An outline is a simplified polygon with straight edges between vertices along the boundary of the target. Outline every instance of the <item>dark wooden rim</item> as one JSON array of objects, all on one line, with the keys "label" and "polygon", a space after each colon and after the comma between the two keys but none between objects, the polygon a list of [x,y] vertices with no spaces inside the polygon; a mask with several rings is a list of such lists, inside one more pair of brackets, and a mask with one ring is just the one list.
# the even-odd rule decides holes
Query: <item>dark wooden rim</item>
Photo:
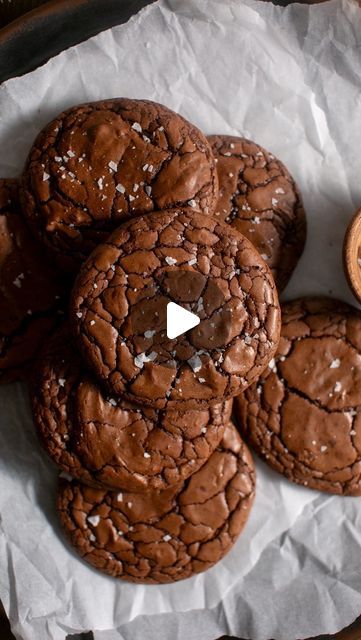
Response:
[{"label": "dark wooden rim", "polygon": [[[34,69],[65,49],[78,43],[104,30],[116,25],[124,23],[133,15],[141,9],[155,0],[92,0],[51,0],[18,18],[0,30],[0,83],[14,76],[21,75]],[[274,4],[285,6],[297,0],[272,0]],[[328,0],[298,0],[305,4],[320,3]]]},{"label": "dark wooden rim", "polygon": [[51,57],[105,29],[124,23],[133,15],[156,0],[100,0],[51,0],[22,16],[0,30],[0,83],[16,75],[21,75],[34,69]]}]

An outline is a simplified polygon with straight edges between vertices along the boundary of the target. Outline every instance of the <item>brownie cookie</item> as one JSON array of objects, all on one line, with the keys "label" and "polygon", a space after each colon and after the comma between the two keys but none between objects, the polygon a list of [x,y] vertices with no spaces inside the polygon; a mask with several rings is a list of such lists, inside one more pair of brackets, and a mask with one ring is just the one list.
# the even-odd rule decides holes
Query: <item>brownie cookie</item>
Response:
[{"label": "brownie cookie", "polygon": [[253,502],[255,489],[255,472],[250,452],[242,441],[233,425],[229,424],[220,445],[200,470],[184,482],[160,492],[151,492],[138,494],[109,492],[91,488],[74,481],[61,480],[58,495],[58,507],[62,526],[68,538],[79,554],[90,564],[111,576],[134,582],[151,584],[173,582],[190,577],[206,570],[224,557],[245,525]]},{"label": "brownie cookie", "polygon": [[260,379],[235,400],[236,415],[242,432],[255,449],[268,464],[294,482],[319,490],[344,495],[361,495],[361,312],[342,302],[332,299],[306,298],[285,304],[282,308],[282,327],[280,344],[276,356]]},{"label": "brownie cookie", "polygon": [[32,363],[44,338],[57,323],[65,288],[63,278],[59,279],[51,265],[45,262],[42,249],[32,237],[21,215],[18,197],[18,181],[9,179],[0,179],[0,383],[7,383],[26,378]]},{"label": "brownie cookie", "polygon": [[[250,242],[235,230],[213,218],[191,211],[178,209],[170,212],[159,212],[128,222],[113,233],[107,242],[97,248],[82,267],[73,290],[70,314],[81,350],[90,367],[107,386],[110,392],[131,401],[158,408],[201,408],[237,394],[258,377],[276,351],[280,328],[280,312],[275,284],[268,268]],[[200,325],[173,340],[166,337],[166,309],[170,300],[200,317]]]},{"label": "brownie cookie", "polygon": [[23,208],[33,229],[55,253],[63,269],[74,270],[100,241],[126,219],[158,209],[166,209],[185,204],[197,211],[212,213],[218,196],[218,182],[214,158],[205,136],[193,125],[177,114],[162,105],[148,101],[120,98],[73,107],[61,114],[43,129],[32,147],[24,170],[22,196]]},{"label": "brownie cookie", "polygon": [[33,385],[32,398],[34,421],[43,446],[52,459],[65,471],[84,482],[113,489],[122,489],[135,492],[153,489],[163,489],[185,479],[200,468],[219,444],[230,416],[233,401],[227,401],[200,411],[179,412],[174,410],[163,411],[131,405],[107,396],[88,374],[82,361],[76,350],[66,326],[50,339],[40,359]]},{"label": "brownie cookie", "polygon": [[219,135],[208,138],[216,158],[219,181],[219,197],[215,214],[222,220],[227,222],[247,237],[254,245],[272,270],[279,291],[285,288],[303,251],[306,238],[306,219],[299,190],[285,166],[271,154],[255,143],[243,138]]}]

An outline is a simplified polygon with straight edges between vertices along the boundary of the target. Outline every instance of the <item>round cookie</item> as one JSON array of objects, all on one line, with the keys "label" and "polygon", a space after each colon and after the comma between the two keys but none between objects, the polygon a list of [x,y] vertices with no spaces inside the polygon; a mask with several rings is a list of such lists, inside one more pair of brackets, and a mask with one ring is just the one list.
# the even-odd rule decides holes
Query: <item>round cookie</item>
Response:
[{"label": "round cookie", "polygon": [[[258,377],[276,351],[280,328],[280,312],[275,284],[268,268],[250,242],[235,230],[211,217],[187,210],[174,210],[170,212],[159,212],[128,222],[113,233],[107,242],[97,248],[82,267],[73,289],[70,313],[80,348],[91,369],[107,386],[110,392],[130,401],[158,408],[202,408],[236,395]],[[167,304],[172,301],[201,318],[198,326],[173,340],[167,337],[166,326]]]},{"label": "round cookie", "polygon": [[163,411],[132,405],[107,396],[89,375],[65,326],[51,337],[39,361],[32,389],[32,401],[34,421],[43,447],[58,466],[76,478],[91,485],[136,492],[164,489],[185,479],[200,468],[219,444],[231,414],[232,400],[200,410],[181,412],[174,410]]},{"label": "round cookie", "polygon": [[225,556],[245,525],[253,502],[255,490],[255,470],[250,452],[240,438],[234,426],[229,424],[220,445],[200,470],[184,482],[160,492],[151,492],[138,494],[109,492],[90,488],[75,481],[60,481],[58,497],[58,508],[62,526],[69,540],[76,550],[87,562],[108,575],[137,583],[152,584],[173,582],[190,577],[208,569]]},{"label": "round cookie", "polygon": [[0,179],[0,383],[13,382],[27,377],[30,368],[43,340],[58,322],[62,299],[66,288],[63,277],[58,277],[51,265],[44,260],[43,249],[32,237],[21,215],[18,197],[18,181],[10,179]]},{"label": "round cookie", "polygon": [[24,211],[34,231],[56,255],[60,266],[67,270],[75,270],[97,244],[103,240],[126,219],[155,210],[185,205],[205,213],[213,213],[218,193],[218,182],[214,158],[206,138],[196,127],[174,112],[162,105],[149,101],[120,98],[76,106],[62,113],[45,127],[36,139],[28,157],[23,176],[22,202]]},{"label": "round cookie", "polygon": [[235,412],[241,431],[260,456],[272,467],[292,481],[317,490],[344,495],[361,495],[361,312],[340,301],[326,298],[304,298],[283,305],[281,338],[277,354],[259,380],[235,400]]},{"label": "round cookie", "polygon": [[278,290],[283,290],[287,284],[303,251],[306,239],[306,218],[299,189],[283,163],[257,144],[247,139],[229,136],[216,135],[207,137],[217,161],[217,169],[219,180],[219,198],[214,215],[230,224],[248,238],[254,245],[272,270]]}]

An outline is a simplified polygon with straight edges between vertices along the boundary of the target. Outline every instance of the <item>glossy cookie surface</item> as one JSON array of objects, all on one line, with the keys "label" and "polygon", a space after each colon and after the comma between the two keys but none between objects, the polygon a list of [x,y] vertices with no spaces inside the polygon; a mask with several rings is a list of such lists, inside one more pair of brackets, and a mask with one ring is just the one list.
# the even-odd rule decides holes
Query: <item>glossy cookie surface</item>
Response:
[{"label": "glossy cookie surface", "polygon": [[34,231],[52,252],[63,269],[74,271],[96,245],[103,240],[126,219],[158,209],[183,205],[205,213],[213,213],[218,193],[218,183],[214,158],[206,138],[195,126],[164,106],[150,101],[121,98],[76,106],[62,113],[44,128],[35,141],[26,163],[22,184],[22,202],[24,211]]},{"label": "glossy cookie surface", "polygon": [[[97,248],[82,267],[72,294],[71,319],[77,340],[84,357],[94,374],[107,385],[109,391],[130,401],[158,408],[203,408],[233,396],[248,386],[260,374],[274,354],[278,343],[280,327],[280,312],[276,288],[270,271],[250,242],[235,230],[211,217],[190,210],[174,210],[155,213],[127,223],[114,232],[107,242]],[[167,338],[167,304],[172,301],[200,318],[198,326],[174,339]]]},{"label": "glossy cookie surface", "polygon": [[235,400],[235,412],[241,431],[252,446],[268,464],[294,482],[322,491],[345,495],[361,495],[361,313],[357,309],[337,300],[325,298],[304,298],[283,305],[281,339],[277,354],[259,380]]},{"label": "glossy cookie surface", "polygon": [[52,459],[62,470],[91,485],[137,492],[153,489],[164,489],[185,479],[201,467],[219,444],[230,417],[233,401],[226,401],[199,411],[158,410],[130,404],[108,395],[91,376],[77,351],[67,328],[64,327],[50,338],[38,364],[32,390],[32,402],[35,425],[43,447]]},{"label": "glossy cookie surface", "polygon": [[292,274],[303,251],[306,239],[306,218],[299,189],[289,172],[282,162],[255,142],[239,137],[218,135],[208,137],[216,159],[219,182],[219,197],[215,213],[218,218],[225,221],[243,234],[252,242],[271,269],[279,291],[284,289]]},{"label": "glossy cookie surface", "polygon": [[58,495],[58,509],[62,526],[70,542],[85,561],[108,575],[133,582],[152,584],[173,582],[193,576],[208,569],[224,557],[235,541],[245,525],[254,499],[255,483],[254,465],[250,454],[233,425],[229,424],[220,445],[201,469],[185,482],[161,492],[142,494],[107,492],[90,488],[75,481],[61,480]]}]

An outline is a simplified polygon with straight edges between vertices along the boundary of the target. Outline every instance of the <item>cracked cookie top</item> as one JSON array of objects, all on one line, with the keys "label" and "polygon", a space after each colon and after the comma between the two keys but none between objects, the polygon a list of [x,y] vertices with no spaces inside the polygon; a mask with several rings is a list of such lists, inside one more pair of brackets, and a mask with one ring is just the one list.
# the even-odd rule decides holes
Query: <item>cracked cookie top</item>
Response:
[{"label": "cracked cookie top", "polygon": [[184,482],[163,491],[136,494],[112,492],[91,488],[74,481],[60,480],[58,496],[58,509],[62,526],[69,540],[84,560],[108,575],[133,582],[152,584],[173,582],[190,577],[208,569],[225,556],[245,525],[253,502],[255,490],[255,472],[251,455],[232,424],[228,424],[221,443],[201,469]]},{"label": "cracked cookie top", "polygon": [[281,161],[257,144],[247,139],[230,136],[217,135],[208,137],[217,163],[217,171],[219,179],[219,197],[214,215],[231,225],[247,237],[257,249],[272,271],[279,291],[285,288],[303,251],[306,239],[306,218],[299,190],[292,177]]},{"label": "cracked cookie top", "polygon": [[268,464],[291,480],[308,487],[332,493],[361,496],[361,312],[340,301],[326,298],[304,298],[282,305],[282,326],[280,344],[276,355],[260,379],[235,400],[235,411],[242,432],[255,449]]},{"label": "cracked cookie top", "polygon": [[66,287],[63,276],[59,278],[53,268],[44,258],[43,248],[33,239],[21,215],[18,197],[18,181],[10,179],[0,179],[0,383],[6,383],[26,378],[43,339],[58,322]]},{"label": "cracked cookie top", "polygon": [[163,489],[185,479],[199,468],[209,457],[219,443],[230,417],[232,401],[226,401],[199,411],[158,410],[132,405],[109,396],[101,389],[87,371],[74,345],[67,327],[62,327],[49,341],[39,361],[32,389],[32,401],[34,421],[43,446],[52,459],[66,472],[82,481],[92,485],[137,492],[153,489]]},{"label": "cracked cookie top", "polygon": [[21,195],[24,211],[33,229],[55,254],[61,268],[74,271],[98,243],[105,239],[123,220],[155,210],[183,205],[205,213],[213,213],[218,193],[218,183],[214,158],[205,136],[193,125],[177,114],[162,105],[148,101],[121,98],[76,106],[62,113],[43,129],[32,147],[24,170]]},{"label": "cracked cookie top", "polygon": [[[258,377],[274,354],[278,343],[280,327],[280,312],[275,284],[268,268],[250,242],[235,230],[211,217],[187,210],[174,210],[170,212],[159,212],[130,221],[115,231],[105,243],[97,248],[82,267],[73,290],[70,314],[79,346],[91,369],[107,386],[110,392],[132,401],[159,408],[165,407],[202,408],[236,395]],[[166,307],[171,301],[196,314],[201,319],[198,326],[173,340],[166,338]]]}]

